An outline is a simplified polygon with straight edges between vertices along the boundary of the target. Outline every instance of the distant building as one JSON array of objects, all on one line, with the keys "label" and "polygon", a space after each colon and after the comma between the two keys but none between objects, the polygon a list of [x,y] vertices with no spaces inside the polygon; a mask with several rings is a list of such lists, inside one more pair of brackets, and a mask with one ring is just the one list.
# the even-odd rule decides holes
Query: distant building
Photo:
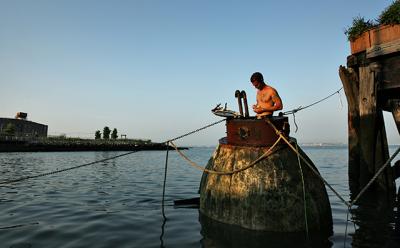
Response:
[{"label": "distant building", "polygon": [[15,119],[11,118],[0,118],[0,134],[4,135],[5,133],[4,132],[8,126],[12,125],[15,131],[14,130],[14,135],[20,137],[47,137],[48,131],[48,126],[43,124],[37,123],[30,121],[26,120],[27,116],[27,113],[19,112],[18,112]]}]

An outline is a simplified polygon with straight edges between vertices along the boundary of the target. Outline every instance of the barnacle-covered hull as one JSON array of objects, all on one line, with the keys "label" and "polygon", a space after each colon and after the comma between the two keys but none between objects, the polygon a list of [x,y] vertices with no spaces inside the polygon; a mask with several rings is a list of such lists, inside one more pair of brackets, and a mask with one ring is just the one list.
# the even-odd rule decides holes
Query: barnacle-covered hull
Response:
[{"label": "barnacle-covered hull", "polygon": [[[273,149],[273,153],[251,167],[240,172],[229,175],[221,175],[204,173],[200,185],[200,212],[207,217],[220,222],[254,230],[280,232],[297,232],[306,230],[305,216],[307,216],[308,229],[332,231],[332,215],[329,200],[323,183],[319,177],[312,172],[305,163],[300,160],[295,152],[286,144],[280,144]],[[227,144],[219,144],[207,165],[207,169],[215,171],[233,171],[247,166],[266,152],[270,147],[239,146]],[[312,164],[304,152],[299,147],[299,152]],[[303,178],[304,180],[305,197],[306,203],[303,199]],[[296,140],[290,140],[295,145]],[[299,165],[299,160],[301,165],[301,171]]]}]

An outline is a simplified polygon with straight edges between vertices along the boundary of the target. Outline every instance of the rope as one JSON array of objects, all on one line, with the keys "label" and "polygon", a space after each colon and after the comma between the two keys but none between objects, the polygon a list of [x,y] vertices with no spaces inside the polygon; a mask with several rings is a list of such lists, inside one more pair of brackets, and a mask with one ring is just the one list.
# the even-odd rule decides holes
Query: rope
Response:
[{"label": "rope", "polygon": [[[345,234],[344,246],[346,245],[347,231],[347,227],[349,219],[349,215],[351,212],[351,208],[372,184],[376,179],[390,163],[398,154],[400,151],[400,146],[393,154],[379,170],[367,184],[351,202],[347,202],[320,174],[314,168],[298,151],[298,150],[294,148],[286,138],[270,121],[271,120],[266,120],[267,122],[275,131],[288,145],[308,166],[314,174],[318,176],[323,182],[326,186],[330,188],[333,193],[348,207],[346,227]],[[297,147],[297,142],[296,145]]]},{"label": "rope", "polygon": [[165,161],[164,178],[163,186],[162,199],[162,214],[164,219],[166,219],[165,212],[164,213],[164,208],[165,204],[164,206],[165,192],[166,184],[167,174],[168,162],[169,146],[168,147],[169,142],[167,142],[166,160]]},{"label": "rope", "polygon": [[298,146],[296,142],[296,150],[298,161],[299,168],[302,182],[303,194],[304,212],[305,222],[305,226],[306,230],[307,240],[309,240],[308,220],[307,219],[307,211],[306,207],[307,207],[306,203],[306,199],[305,186],[303,173],[300,160],[298,149]]},{"label": "rope", "polygon": [[342,86],[341,88],[324,98],[319,100],[304,107],[301,106],[295,109],[288,111],[282,113],[282,115],[287,115],[292,114],[305,109],[315,105],[323,101],[324,101],[329,98],[336,94],[340,94],[339,93],[343,88]]},{"label": "rope", "polygon": [[165,142],[167,146],[167,150],[166,155],[164,173],[163,189],[162,198],[162,212],[163,220],[162,229],[162,233],[160,237],[161,243],[161,247],[165,247],[163,245],[163,241],[164,229],[166,222],[167,219],[165,213],[165,190],[166,186],[168,162],[169,148],[169,144],[171,144],[178,153],[180,152],[178,148],[171,142],[182,138],[200,131],[215,125],[222,122],[226,120],[227,119],[222,119],[222,120],[215,122],[187,133],[177,137],[169,140]]},{"label": "rope", "polygon": [[350,207],[351,205],[325,180],[311,164],[299,153],[281,132],[267,119],[266,121],[275,131],[288,145],[303,161],[309,167],[313,173],[319,177],[327,187],[329,187],[334,194],[347,206]]},{"label": "rope", "polygon": [[206,173],[212,174],[223,175],[231,175],[248,169],[256,164],[266,157],[272,154],[272,150],[274,149],[281,139],[281,137],[279,137],[271,147],[263,154],[258,158],[252,162],[248,165],[242,168],[236,169],[232,171],[228,171],[224,172],[220,171],[210,170],[202,167],[197,164],[189,159],[186,155],[181,152],[173,142],[170,142],[171,146],[177,151],[179,155],[183,158],[191,165],[195,168],[200,170]]},{"label": "rope", "polygon": [[0,182],[0,185],[8,184],[22,181],[30,179],[42,177],[67,171],[83,167],[95,164],[104,162],[110,160],[125,156],[138,152],[140,150],[135,150],[137,151],[133,151],[122,154],[108,158],[99,160],[92,162],[83,164],[76,166],[71,167],[63,169],[61,169],[45,173],[43,173],[31,176],[20,177],[20,178],[8,180]]},{"label": "rope", "polygon": [[354,199],[353,201],[349,202],[348,202],[335,190],[333,188],[314,168],[293,146],[281,132],[267,119],[266,121],[275,131],[289,146],[294,152],[298,154],[298,155],[314,173],[315,174],[323,181],[325,185],[329,187],[336,196],[350,209],[358,200],[372,184],[376,179],[383,171],[387,165],[389,165],[391,161],[395,158],[400,151],[400,146],[386,162],[378,171],[368,183],[360,192]]},{"label": "rope", "polygon": [[298,126],[296,122],[295,112],[292,113],[293,117],[293,121],[295,125],[295,132],[296,134],[298,130]]},{"label": "rope", "polygon": [[359,193],[350,204],[350,207],[354,205],[365,192],[376,179],[383,171],[387,165],[389,165],[391,161],[395,158],[400,151],[400,146],[394,153],[386,162],[378,171],[368,183]]},{"label": "rope", "polygon": [[342,110],[343,107],[342,96],[340,92],[338,92],[340,105]]}]

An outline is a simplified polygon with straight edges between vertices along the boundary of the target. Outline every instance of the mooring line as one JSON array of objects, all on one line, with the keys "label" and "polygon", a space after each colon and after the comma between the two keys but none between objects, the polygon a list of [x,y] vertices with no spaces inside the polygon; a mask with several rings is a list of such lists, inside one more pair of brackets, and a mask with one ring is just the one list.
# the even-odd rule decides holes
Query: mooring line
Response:
[{"label": "mooring line", "polygon": [[162,233],[160,237],[161,243],[162,248],[163,246],[163,240],[162,238],[164,233],[164,229],[166,222],[167,219],[165,213],[165,192],[167,177],[168,160],[169,150],[169,144],[171,144],[178,153],[180,152],[178,148],[174,145],[173,141],[180,139],[187,136],[198,132],[220,123],[226,120],[226,118],[223,119],[212,123],[208,125],[202,127],[195,130],[179,136],[175,138],[166,141],[167,149],[165,162],[164,173],[163,189],[162,198],[162,214],[163,218]]},{"label": "mooring line", "polygon": [[325,180],[311,164],[298,152],[296,150],[293,146],[282,133],[283,132],[280,132],[270,120],[266,119],[266,122],[275,130],[276,134],[280,136],[288,145],[303,161],[309,167],[313,173],[319,177],[327,187],[329,187],[334,194],[345,204],[349,207],[350,207],[350,203],[345,200],[329,183]]},{"label": "mooring line", "polygon": [[[122,154],[118,155],[108,158],[95,161],[63,169],[61,169],[49,172],[39,174],[30,176],[26,176],[15,179],[8,180],[0,182],[0,185],[4,185],[36,178],[42,177],[59,173],[91,165],[104,162],[110,160],[111,160],[125,156],[138,152],[143,150],[134,150],[136,151],[132,151]],[[179,139],[200,131],[217,124],[222,122],[226,120],[227,119],[223,119],[192,131],[162,143],[165,143]]]},{"label": "mooring line", "polygon": [[280,115],[288,115],[292,114],[295,127],[295,133],[297,133],[298,129],[298,125],[297,125],[295,113],[315,105],[321,102],[326,100],[336,94],[338,93],[341,106],[343,107],[340,91],[344,88],[342,86],[341,88],[324,98],[317,101],[304,107],[300,106],[299,107],[285,112],[281,112]]},{"label": "mooring line", "polygon": [[298,108],[288,111],[282,113],[283,115],[287,115],[295,113],[308,108],[317,104],[326,100],[336,94],[339,94],[343,88],[342,86],[341,88],[337,90],[331,94],[326,97],[323,98],[304,107],[300,106]]},{"label": "mooring line", "polygon": [[301,177],[302,181],[303,197],[304,216],[305,220],[305,224],[307,239],[309,242],[309,231],[308,227],[307,212],[306,194],[305,187],[304,177],[303,172],[299,155],[297,141],[296,143],[296,147],[298,163]]},{"label": "mooring line", "polygon": [[354,200],[350,202],[350,207],[352,207],[359,199],[372,184],[376,179],[383,171],[386,167],[386,166],[390,164],[390,163],[397,155],[400,151],[400,145],[398,148],[393,154],[386,162],[377,172],[373,177],[367,184],[358,194],[354,199]]},{"label": "mooring line", "polygon": [[346,222],[346,227],[344,245],[345,247],[346,243],[347,235],[348,215],[351,214],[351,209],[352,207],[360,198],[372,184],[376,179],[390,163],[399,153],[400,151],[400,146],[392,155],[377,172],[373,177],[354,199],[353,201],[349,202],[344,199],[313,167],[290,143],[282,133],[282,132],[277,129],[270,120],[267,119],[266,122],[275,130],[276,134],[280,136],[288,145],[308,166],[311,170],[315,174],[321,179],[326,186],[330,188],[333,193],[348,207]]},{"label": "mooring line", "polygon": [[164,174],[163,188],[162,195],[162,214],[164,219],[166,220],[166,218],[164,208],[165,204],[164,204],[166,184],[167,174],[168,162],[169,148],[168,150],[169,144],[169,142],[167,142],[167,147],[165,163]]},{"label": "mooring line", "polygon": [[180,156],[186,160],[189,164],[195,168],[200,170],[206,173],[212,174],[223,175],[231,175],[248,169],[256,164],[265,158],[273,153],[273,149],[277,146],[281,139],[280,136],[275,142],[268,150],[255,160],[246,166],[243,167],[238,169],[235,169],[231,171],[218,171],[207,169],[197,164],[189,159],[185,154],[180,151],[176,145],[172,142],[170,142],[171,146],[177,151]]},{"label": "mooring line", "polygon": [[223,119],[212,123],[203,127],[199,128],[195,130],[179,136],[175,138],[167,140],[168,141],[162,142],[164,143],[171,142],[182,138],[190,135],[203,130],[220,123],[226,120],[226,118]]},{"label": "mooring line", "polygon": [[132,151],[122,154],[118,155],[108,158],[95,161],[88,163],[82,164],[80,165],[67,168],[39,174],[31,176],[20,177],[20,178],[8,180],[0,182],[0,185],[3,185],[17,182],[24,181],[30,179],[42,177],[67,171],[83,167],[95,164],[104,162],[110,160],[129,155],[137,152],[141,150],[134,150],[136,151]]}]

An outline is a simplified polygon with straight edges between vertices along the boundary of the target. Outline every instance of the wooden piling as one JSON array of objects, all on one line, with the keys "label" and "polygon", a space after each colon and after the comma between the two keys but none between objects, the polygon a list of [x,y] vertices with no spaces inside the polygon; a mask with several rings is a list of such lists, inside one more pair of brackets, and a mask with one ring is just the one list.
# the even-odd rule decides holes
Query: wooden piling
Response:
[{"label": "wooden piling", "polygon": [[[351,55],[347,59],[347,67],[340,66],[339,71],[339,75],[341,79],[348,103],[348,131],[349,153],[349,185],[353,197],[370,181],[373,176],[388,159],[389,155],[387,139],[383,115],[383,111],[387,111],[391,112],[395,121],[400,135],[400,40],[395,42],[391,42],[389,47],[385,44],[376,45],[364,51]],[[377,180],[370,191],[381,192],[387,192],[386,196],[390,199],[395,199],[395,178],[391,169],[389,167]]]}]

